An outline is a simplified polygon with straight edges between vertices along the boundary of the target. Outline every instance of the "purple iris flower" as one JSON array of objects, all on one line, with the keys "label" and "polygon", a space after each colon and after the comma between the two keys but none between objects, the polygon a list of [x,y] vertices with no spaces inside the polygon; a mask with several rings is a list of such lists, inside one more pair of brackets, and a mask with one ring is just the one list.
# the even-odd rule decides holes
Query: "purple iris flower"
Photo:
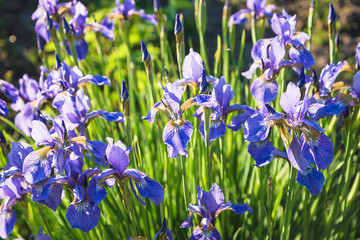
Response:
[{"label": "purple iris flower", "polygon": [[292,60],[296,62],[301,63],[308,71],[315,63],[314,59],[311,53],[306,49],[304,45],[307,39],[309,41],[309,36],[303,32],[297,32],[295,26],[296,28],[296,15],[293,16],[289,15],[283,8],[282,15],[274,14],[271,21],[271,26],[273,31],[279,38],[282,44],[281,48],[285,48],[286,45],[290,45],[289,55]]},{"label": "purple iris flower", "polygon": [[231,21],[235,24],[245,24],[251,16],[253,12],[258,20],[259,19],[265,16],[267,17],[271,17],[273,11],[275,10],[276,6],[274,5],[265,5],[267,4],[267,0],[247,0],[247,9],[242,9],[235,13],[230,16],[229,23],[229,25]]},{"label": "purple iris flower", "polygon": [[57,79],[57,84],[61,84],[64,88],[68,90],[70,88],[72,89],[71,93],[79,88],[84,84],[89,83],[101,86],[102,85],[106,85],[111,86],[111,83],[109,78],[105,76],[101,75],[92,75],[88,74],[84,76],[82,72],[77,66],[71,67],[64,61],[59,69],[60,78]]},{"label": "purple iris flower", "polygon": [[183,228],[187,227],[192,229],[193,225],[193,215],[195,214],[199,215],[202,219],[200,225],[196,227],[191,236],[189,240],[220,240],[221,238],[220,234],[215,226],[215,221],[219,214],[226,210],[230,210],[240,215],[246,212],[252,212],[252,208],[246,204],[233,204],[229,201],[224,204],[224,196],[222,191],[218,185],[214,183],[211,188],[209,192],[205,192],[198,185],[197,190],[198,191],[197,198],[198,202],[195,204],[189,204],[188,208],[189,212],[188,218],[184,221],[180,227]]},{"label": "purple iris flower", "polygon": [[350,89],[352,97],[356,99],[360,100],[360,71],[359,71],[354,75],[353,80],[353,87]]},{"label": "purple iris flower", "polygon": [[19,96],[19,92],[12,84],[7,82],[8,81],[2,80],[0,78],[0,92],[1,92],[8,96],[13,103],[14,103],[18,100]]},{"label": "purple iris flower", "polygon": [[148,112],[147,116],[142,118],[143,120],[147,120],[152,124],[159,109],[165,114],[169,121],[166,125],[163,131],[163,140],[167,147],[168,152],[170,158],[178,157],[178,154],[186,156],[189,154],[186,150],[187,144],[190,140],[193,132],[193,127],[191,123],[183,119],[182,116],[184,109],[180,105],[181,98],[183,94],[185,89],[183,87],[176,84],[167,83],[165,89],[162,85],[164,92],[163,97],[165,98],[159,102],[155,103],[151,110]]},{"label": "purple iris flower", "polygon": [[357,69],[360,69],[360,42],[357,44],[355,57],[357,65]]},{"label": "purple iris flower", "polygon": [[139,198],[134,188],[133,183],[134,182],[140,195],[153,201],[157,205],[163,201],[164,193],[164,189],[159,183],[148,177],[142,172],[136,169],[128,169],[130,160],[128,155],[132,148],[128,148],[120,141],[113,143],[113,138],[107,138],[108,144],[106,151],[106,158],[110,166],[110,168],[105,169],[101,172],[92,178],[87,189],[87,193],[94,201],[94,205],[97,205],[106,197],[107,193],[105,187],[106,180],[111,179],[116,179],[117,181],[124,182],[130,179],[130,185],[133,192],[139,202],[145,205],[145,202]]},{"label": "purple iris flower", "polygon": [[22,169],[24,160],[33,150],[31,146],[25,143],[12,143],[12,150],[9,152],[8,157],[9,162],[7,163],[5,167],[0,174],[0,199],[5,199],[0,207],[0,237],[6,239],[13,229],[16,222],[16,216],[15,211],[11,208],[17,201],[21,201],[24,195],[30,192],[31,190],[30,186],[22,176]]},{"label": "purple iris flower", "polygon": [[82,162],[79,158],[82,158],[82,155],[72,154],[71,160],[66,162],[65,171],[65,175],[58,175],[54,177],[47,178],[46,180],[35,185],[35,189],[33,189],[32,196],[34,201],[46,201],[51,202],[55,205],[60,205],[61,201],[61,194],[54,194],[62,191],[62,185],[64,185],[71,189],[74,197],[66,212],[66,217],[72,228],[78,228],[83,231],[87,232],[94,228],[98,223],[101,213],[99,208],[94,205],[94,199],[90,197],[92,196],[87,194],[88,179],[92,178],[96,174],[100,171],[97,167],[88,169],[81,172]]},{"label": "purple iris flower", "polygon": [[[321,72],[319,80],[319,91],[311,98],[312,104],[308,112],[310,117],[317,121],[319,119],[329,116],[335,115],[339,115],[347,109],[348,105],[339,94],[332,98],[331,94],[334,90],[335,81],[339,74],[344,71],[350,71],[350,65],[345,61],[335,64],[333,63],[324,67]],[[312,83],[315,84],[315,82]]]},{"label": "purple iris flower", "polygon": [[[292,83],[289,83],[286,92],[283,93],[280,100],[280,104],[284,111],[288,114],[286,120],[293,129],[300,129],[303,134],[305,141],[303,141],[302,151],[307,160],[315,164],[318,169],[325,169],[332,163],[334,155],[333,152],[333,145],[329,137],[323,134],[325,130],[321,128],[319,124],[312,120],[304,118],[307,112],[311,103],[311,102],[306,93],[303,101],[300,101],[301,93],[299,87]],[[289,154],[289,159],[293,166],[297,165],[300,167],[295,167],[300,171],[305,171],[306,165],[298,163],[297,159],[293,159]],[[293,139],[296,139],[295,134]],[[297,163],[293,162],[297,160]]]},{"label": "purple iris flower", "polygon": [[166,240],[173,240],[173,236],[171,231],[166,227],[166,218],[164,218],[160,231],[157,233],[156,234],[153,238],[153,240],[155,239]]},{"label": "purple iris flower", "polygon": [[[282,113],[277,113],[270,105],[266,104],[263,108],[259,110],[249,117],[246,121],[244,125],[244,134],[245,140],[252,142],[259,142],[266,141],[269,136],[271,128],[277,124],[284,124],[285,122],[284,117],[286,116]],[[270,110],[269,112],[268,107]]]},{"label": "purple iris flower", "polygon": [[110,122],[115,121],[120,122],[124,122],[124,115],[120,112],[108,112],[104,110],[96,110],[89,112],[90,108],[90,101],[89,97],[84,94],[83,89],[79,89],[74,96],[70,92],[66,91],[57,95],[52,102],[53,106],[62,114],[56,118],[64,121],[67,129],[69,130],[73,130],[78,127],[80,127],[80,134],[86,137],[86,125],[88,121],[96,117],[100,117]]},{"label": "purple iris flower", "polygon": [[269,140],[265,140],[267,141],[259,142],[250,142],[248,149],[248,151],[252,157],[253,157],[256,162],[254,165],[258,167],[264,167],[277,157],[282,158],[286,158],[287,160],[287,154],[284,152],[277,150]]},{"label": "purple iris flower", "polygon": [[[217,139],[221,137],[225,134],[226,130],[226,121],[229,114],[236,111],[243,111],[244,113],[237,115],[232,118],[231,123],[228,127],[229,128],[236,131],[240,129],[243,125],[248,117],[252,115],[254,110],[248,106],[235,104],[236,105],[230,105],[230,102],[233,98],[234,94],[231,85],[226,83],[225,78],[221,77],[218,81],[214,83],[214,88],[210,95],[204,94],[199,95],[192,100],[197,104],[201,106],[213,109],[214,111],[211,116],[211,120],[209,134],[209,142]],[[202,120],[199,126],[199,130],[205,142],[204,121],[204,115],[202,111],[198,110],[195,116],[197,116]]]},{"label": "purple iris flower", "polygon": [[[276,98],[278,91],[277,83],[274,81],[280,69],[293,66],[297,63],[301,63],[308,71],[315,63],[312,54],[305,48],[304,44],[309,38],[307,34],[303,32],[297,32],[295,27],[296,23],[296,15],[292,16],[288,15],[284,9],[282,15],[274,14],[273,15],[271,22],[272,29],[277,36],[271,39],[262,39],[257,42],[253,48],[251,54],[254,61],[249,70],[241,74],[247,78],[251,79],[256,69],[260,67],[262,68],[263,74],[253,82],[250,90],[259,105],[261,106],[266,103],[272,102]],[[290,46],[289,55],[290,59],[285,59],[287,46]]]},{"label": "purple iris flower", "polygon": [[6,117],[7,115],[8,117],[8,113],[9,111],[7,105],[7,104],[4,100],[0,99],[0,115],[2,115]]},{"label": "purple iris flower", "polygon": [[[8,96],[13,103],[17,102],[17,101],[19,98],[19,92],[12,84],[0,79],[0,92],[1,92]],[[7,116],[9,111],[7,105],[7,104],[4,100],[0,99],[0,114],[6,116]]]},{"label": "purple iris flower", "polygon": [[135,7],[135,0],[126,0],[122,3],[120,3],[120,0],[115,0],[116,5],[117,5],[112,11],[110,15],[110,17],[117,18],[125,19],[125,20],[129,19],[132,15],[138,15],[145,20],[153,24],[153,25],[157,25],[158,23],[157,19],[155,15],[147,14],[142,9],[140,10],[136,10]]},{"label": "purple iris flower", "polygon": [[35,240],[52,240],[52,239],[48,234],[44,234],[43,231],[42,227],[40,227],[38,231],[38,234]]},{"label": "purple iris flower", "polygon": [[210,76],[206,76],[205,70],[204,68],[202,59],[199,53],[196,52],[191,48],[190,47],[189,54],[185,56],[183,63],[182,70],[183,78],[175,81],[174,84],[176,85],[180,85],[184,86],[191,85],[196,88],[199,87],[201,82],[205,75],[207,82],[213,82],[216,80],[215,78]]},{"label": "purple iris flower", "polygon": [[37,183],[47,178],[51,174],[52,170],[52,166],[55,166],[55,173],[60,173],[64,171],[64,167],[66,156],[65,149],[65,140],[64,138],[65,132],[64,128],[60,125],[53,121],[53,128],[49,131],[44,123],[37,121],[33,121],[31,136],[35,141],[35,146],[44,146],[40,149],[32,152],[25,158],[22,170],[22,172],[26,180],[31,184]]}]

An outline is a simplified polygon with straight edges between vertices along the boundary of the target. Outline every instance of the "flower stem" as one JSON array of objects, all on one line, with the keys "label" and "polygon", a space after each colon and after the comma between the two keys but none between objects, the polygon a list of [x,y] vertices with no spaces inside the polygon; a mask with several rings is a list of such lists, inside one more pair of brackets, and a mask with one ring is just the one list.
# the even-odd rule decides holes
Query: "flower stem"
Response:
[{"label": "flower stem", "polygon": [[187,195],[188,195],[186,180],[186,173],[185,164],[185,160],[184,156],[180,155],[180,159],[182,172],[182,179],[183,191],[184,199],[185,209],[187,209],[188,199]]},{"label": "flower stem", "polygon": [[290,231],[290,226],[292,211],[293,189],[294,191],[296,173],[296,169],[290,165],[290,170],[289,177],[290,175],[289,181],[285,208],[281,226],[281,240],[285,240],[289,239]]}]

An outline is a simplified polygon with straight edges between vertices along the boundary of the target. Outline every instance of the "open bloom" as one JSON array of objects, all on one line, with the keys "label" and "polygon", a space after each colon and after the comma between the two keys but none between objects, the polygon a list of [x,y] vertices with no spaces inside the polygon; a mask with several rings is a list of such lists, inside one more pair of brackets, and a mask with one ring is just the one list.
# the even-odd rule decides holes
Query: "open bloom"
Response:
[{"label": "open bloom", "polygon": [[167,147],[170,159],[178,156],[178,154],[186,156],[188,155],[187,149],[187,144],[190,140],[193,132],[193,128],[192,124],[188,121],[184,120],[182,117],[183,112],[187,109],[186,103],[182,106],[180,106],[181,98],[184,92],[184,88],[178,85],[167,83],[165,88],[162,87],[164,91],[164,99],[159,102],[155,103],[151,110],[148,112],[147,116],[142,118],[143,120],[147,120],[151,123],[153,123],[157,112],[160,110],[165,114],[169,121],[166,125],[163,131],[163,140]]},{"label": "open bloom", "polygon": [[222,191],[218,185],[214,183],[211,188],[209,192],[205,192],[198,185],[197,190],[198,191],[197,198],[198,202],[195,204],[189,204],[188,211],[189,209],[189,214],[187,220],[184,221],[180,227],[183,228],[187,227],[192,229],[193,225],[193,214],[199,215],[202,219],[200,225],[196,227],[191,236],[189,240],[220,240],[221,236],[215,226],[215,222],[220,213],[226,210],[230,210],[238,214],[243,214],[246,212],[252,212],[252,208],[246,204],[233,204],[229,201],[224,204],[224,196]]},{"label": "open bloom", "polygon": [[271,17],[273,11],[275,10],[276,6],[274,5],[267,5],[267,0],[247,0],[247,9],[242,9],[235,13],[231,15],[229,21],[230,25],[231,21],[235,24],[245,24],[251,16],[251,13],[255,15],[257,19],[261,18],[265,16],[267,17]]},{"label": "open bloom", "polygon": [[[209,132],[209,142],[217,139],[221,137],[225,134],[226,130],[226,125],[227,118],[230,113],[240,111],[245,112],[232,117],[231,124],[227,126],[229,128],[236,131],[240,129],[243,125],[248,117],[253,114],[254,110],[248,106],[235,104],[230,106],[230,101],[233,99],[234,95],[232,88],[229,83],[227,84],[224,77],[220,77],[220,79],[214,82],[214,88],[210,95],[208,94],[201,94],[192,99],[196,104],[204,107],[213,109],[214,111],[211,115],[211,120]],[[199,126],[199,130],[205,142],[205,131],[204,115],[201,108],[194,114],[202,120]]]},{"label": "open bloom", "polygon": [[157,25],[158,21],[155,15],[147,14],[142,9],[140,10],[136,10],[135,7],[135,1],[133,0],[126,0],[122,3],[121,4],[119,0],[115,0],[116,6],[112,11],[110,15],[109,16],[113,18],[118,18],[126,20],[133,15],[138,15],[145,20],[153,24],[153,25]]},{"label": "open bloom", "polygon": [[137,169],[128,169],[130,160],[128,155],[132,148],[126,148],[124,144],[120,141],[113,143],[113,138],[107,138],[108,144],[106,151],[106,158],[109,162],[110,168],[104,170],[92,178],[87,189],[87,193],[94,201],[94,205],[97,205],[106,197],[107,193],[105,187],[106,180],[111,179],[115,179],[122,183],[122,187],[129,179],[131,188],[138,201],[145,205],[145,202],[139,198],[134,188],[133,183],[134,181],[140,195],[140,196],[148,198],[152,200],[157,205],[162,202],[164,195],[164,189],[159,183],[146,176],[146,174]]}]

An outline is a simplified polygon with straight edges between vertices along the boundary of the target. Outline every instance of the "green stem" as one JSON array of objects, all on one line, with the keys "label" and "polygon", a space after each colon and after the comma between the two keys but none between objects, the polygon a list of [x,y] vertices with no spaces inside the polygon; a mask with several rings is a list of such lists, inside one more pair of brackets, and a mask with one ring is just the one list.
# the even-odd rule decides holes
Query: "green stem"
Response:
[{"label": "green stem", "polygon": [[188,196],[187,198],[188,193],[186,181],[186,174],[185,161],[185,157],[181,155],[180,156],[180,161],[182,172],[182,177],[183,193],[184,197],[185,209],[187,209],[188,203]]},{"label": "green stem", "polygon": [[281,240],[285,240],[289,239],[291,222],[292,210],[293,193],[295,185],[296,171],[296,169],[290,165],[290,171],[289,175],[290,175],[286,200],[286,203],[283,216],[281,230]]}]

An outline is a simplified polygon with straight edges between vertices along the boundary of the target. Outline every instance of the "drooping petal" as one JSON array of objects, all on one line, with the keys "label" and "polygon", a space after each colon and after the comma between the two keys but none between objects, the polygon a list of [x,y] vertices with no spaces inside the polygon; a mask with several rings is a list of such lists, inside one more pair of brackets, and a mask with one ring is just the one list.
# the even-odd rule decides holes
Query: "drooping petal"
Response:
[{"label": "drooping petal", "polygon": [[316,164],[317,168],[320,169],[324,170],[329,166],[330,166],[332,162],[334,157],[333,148],[334,148],[331,139],[324,134],[322,133],[318,133],[320,134],[314,135],[311,139],[311,137],[305,139],[307,140],[303,142],[302,150],[303,154],[306,159],[311,162],[315,164]]},{"label": "drooping petal", "polygon": [[142,120],[147,120],[151,123],[153,123],[155,119],[156,113],[157,115],[158,110],[161,110],[161,107],[164,108],[162,102],[159,102],[155,103],[149,112],[148,112],[146,117],[142,117]]},{"label": "drooping petal", "polygon": [[271,127],[269,126],[269,122],[265,120],[267,115],[258,113],[253,115],[250,118],[249,117],[245,123],[244,128],[244,135],[246,140],[252,142],[258,142],[266,140],[270,132]]},{"label": "drooping petal", "polygon": [[305,68],[305,69],[310,70],[310,69],[315,63],[315,61],[311,53],[307,49],[303,47],[297,48],[291,47],[289,51],[289,55],[291,59],[297,62],[302,64]]},{"label": "drooping petal", "polygon": [[8,155],[9,165],[15,167],[20,170],[22,170],[23,164],[23,162],[27,155],[33,151],[32,147],[26,143],[21,142],[15,143],[17,142],[12,142],[12,146],[11,150]]},{"label": "drooping petal", "polygon": [[187,218],[180,226],[180,228],[185,228],[185,227],[189,228],[193,228],[193,214],[194,213],[190,212],[187,217]]},{"label": "drooping petal", "polygon": [[106,197],[107,193],[106,189],[105,188],[105,180],[112,175],[117,173],[118,172],[114,169],[106,169],[101,172],[101,173],[94,176],[90,181],[88,186],[86,190],[86,194],[93,202],[94,200],[94,205],[96,206]]},{"label": "drooping petal", "polygon": [[0,237],[4,239],[7,239],[9,235],[12,231],[15,225],[16,221],[16,214],[14,210],[5,211],[1,210],[0,213]]},{"label": "drooping petal", "polygon": [[253,157],[256,162],[255,166],[260,167],[262,167],[270,163],[274,158],[273,151],[275,151],[275,148],[270,141],[265,141],[267,142],[250,142],[248,149],[248,151],[252,157]]},{"label": "drooping petal", "polygon": [[293,139],[289,146],[288,151],[287,149],[288,158],[293,167],[295,167],[298,171],[302,172],[306,172],[306,171],[308,168],[309,164],[307,160],[304,156],[302,152],[302,144],[300,140],[297,136],[298,135],[294,134]]},{"label": "drooping petal", "polygon": [[98,224],[100,217],[101,213],[99,208],[97,206],[93,206],[91,203],[87,202],[81,202],[77,203],[71,203],[68,208],[66,213],[66,217],[72,228],[78,228],[85,232],[88,232],[94,228]]},{"label": "drooping petal", "polygon": [[4,100],[0,99],[0,115],[2,115],[6,117],[8,116],[9,111],[7,105],[7,104]]},{"label": "drooping petal", "polygon": [[221,238],[220,234],[217,229],[214,226],[210,225],[207,230],[205,230],[200,227],[199,226],[195,228],[190,238],[190,240],[221,240]]},{"label": "drooping petal", "polygon": [[78,80],[78,84],[89,83],[87,82],[97,85],[106,85],[111,86],[111,83],[109,78],[105,76],[101,75],[84,75],[86,76],[82,77]]},{"label": "drooping petal", "polygon": [[177,157],[178,154],[186,156],[189,154],[186,150],[188,141],[190,141],[193,130],[193,127],[191,123],[187,121],[182,122],[178,124],[175,122],[171,120],[166,125],[163,132],[163,139],[164,143],[168,146],[168,151],[170,159],[171,158]]},{"label": "drooping petal", "polygon": [[156,204],[154,205],[158,205],[163,201],[164,195],[164,190],[160,183],[159,183],[152,179],[146,176],[139,182],[135,181],[135,184],[138,190],[140,195],[145,198],[149,198],[151,200]]},{"label": "drooping petal", "polygon": [[35,240],[52,240],[52,239],[48,234],[44,234],[43,231],[43,230],[40,226],[38,233],[38,234]]},{"label": "drooping petal", "polygon": [[303,186],[307,187],[311,194],[317,196],[315,195],[319,195],[323,186],[325,182],[325,178],[322,172],[315,170],[317,169],[312,168],[305,172],[302,172],[298,171],[296,180]]}]

